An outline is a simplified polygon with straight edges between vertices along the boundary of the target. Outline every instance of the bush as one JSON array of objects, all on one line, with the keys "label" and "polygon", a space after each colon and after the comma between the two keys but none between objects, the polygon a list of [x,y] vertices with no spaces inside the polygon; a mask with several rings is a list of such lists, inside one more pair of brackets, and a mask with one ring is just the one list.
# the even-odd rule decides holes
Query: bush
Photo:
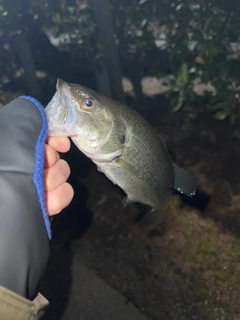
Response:
[{"label": "bush", "polygon": [[[141,97],[141,77],[150,75],[158,77],[167,76],[169,89],[167,93],[170,103],[172,112],[184,112],[189,119],[197,118],[200,113],[207,111],[219,120],[230,119],[232,124],[237,120],[238,114],[240,87],[239,81],[240,69],[240,23],[239,16],[240,10],[237,0],[162,0],[109,0],[112,8],[116,42],[118,46],[121,66],[123,71],[135,84],[135,88]],[[13,1],[5,0],[5,6],[0,3],[0,18],[1,22],[0,35],[0,55],[2,71],[0,76],[2,82],[9,78],[18,76],[21,67],[11,46],[11,35],[17,32],[28,32],[29,26],[28,22],[30,18],[35,22],[41,30],[56,38],[67,40],[58,43],[58,49],[69,53],[70,57],[69,61],[75,69],[80,68],[80,61],[84,61],[83,72],[88,69],[95,70],[98,66],[98,62],[101,57],[101,49],[96,37],[96,27],[89,0],[65,0],[55,1],[51,0],[39,1],[35,0],[21,1],[10,10],[6,10],[6,3]]]}]

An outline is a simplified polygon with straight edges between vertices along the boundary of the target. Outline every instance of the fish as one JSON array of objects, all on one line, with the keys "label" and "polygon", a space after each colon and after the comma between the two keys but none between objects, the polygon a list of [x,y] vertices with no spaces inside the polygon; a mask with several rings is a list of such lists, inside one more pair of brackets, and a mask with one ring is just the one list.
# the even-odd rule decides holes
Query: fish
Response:
[{"label": "fish", "polygon": [[126,194],[124,206],[134,203],[141,203],[151,208],[139,222],[143,225],[151,225],[157,222],[161,215],[161,209],[167,196],[172,188],[190,197],[194,196],[197,188],[197,181],[193,174],[177,165],[173,162],[163,141],[159,135],[143,117],[133,109],[82,85],[69,83],[58,78],[55,93],[45,110],[47,115],[48,121],[49,136],[69,136],[78,149],[96,164],[99,171],[105,174],[107,178],[120,187]]}]

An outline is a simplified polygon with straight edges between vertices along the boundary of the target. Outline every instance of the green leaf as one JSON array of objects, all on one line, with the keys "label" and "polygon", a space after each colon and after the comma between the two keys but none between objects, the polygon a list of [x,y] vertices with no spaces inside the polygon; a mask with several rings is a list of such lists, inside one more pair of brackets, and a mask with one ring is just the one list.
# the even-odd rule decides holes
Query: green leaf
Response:
[{"label": "green leaf", "polygon": [[172,112],[176,112],[180,110],[183,106],[183,104],[184,100],[182,96],[179,96],[177,103],[173,109],[172,108]]},{"label": "green leaf", "polygon": [[57,23],[60,23],[61,21],[61,17],[60,13],[56,13],[53,17],[53,21]]},{"label": "green leaf", "polygon": [[179,77],[184,84],[187,84],[189,80],[188,68],[186,63],[183,63],[180,69],[179,76]]},{"label": "green leaf", "polygon": [[231,113],[227,110],[221,110],[223,111],[218,111],[214,116],[214,118],[220,121],[225,120],[230,114]]}]

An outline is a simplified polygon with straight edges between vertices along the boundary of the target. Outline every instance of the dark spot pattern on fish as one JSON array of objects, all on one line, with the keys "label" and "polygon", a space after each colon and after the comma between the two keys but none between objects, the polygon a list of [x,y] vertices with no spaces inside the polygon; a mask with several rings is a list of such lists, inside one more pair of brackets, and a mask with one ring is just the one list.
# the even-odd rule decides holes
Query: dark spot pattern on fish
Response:
[{"label": "dark spot pattern on fish", "polygon": [[[157,220],[164,203],[170,192],[171,186],[181,193],[193,196],[196,189],[196,180],[191,174],[173,164],[166,147],[156,132],[147,122],[144,118],[135,111],[122,104],[81,85],[71,84],[61,81],[61,85],[57,85],[57,91],[47,107],[46,112],[48,116],[50,135],[65,135],[70,136],[79,149],[89,157],[110,180],[124,190],[128,197],[126,203],[136,202],[144,204],[152,208],[146,218],[150,224]],[[66,114],[64,124],[59,120]]]},{"label": "dark spot pattern on fish", "polygon": [[125,144],[126,140],[126,139],[125,135],[122,135],[120,139],[120,143],[123,144]]}]

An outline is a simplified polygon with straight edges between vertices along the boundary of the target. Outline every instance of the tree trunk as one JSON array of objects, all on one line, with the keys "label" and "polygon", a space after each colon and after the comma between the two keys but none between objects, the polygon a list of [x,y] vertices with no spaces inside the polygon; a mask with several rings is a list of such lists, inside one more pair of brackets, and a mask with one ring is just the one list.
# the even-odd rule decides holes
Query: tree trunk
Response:
[{"label": "tree trunk", "polygon": [[41,91],[40,86],[38,80],[36,76],[36,72],[33,60],[29,43],[22,34],[17,34],[13,36],[13,42],[14,50],[16,51],[19,61],[20,61],[24,71],[24,75],[26,84],[28,90],[28,94],[38,99],[40,98]]},{"label": "tree trunk", "polygon": [[[111,97],[112,97],[121,102],[124,102],[124,98],[121,79],[121,74],[119,61],[116,46],[114,39],[112,22],[112,18],[109,6],[108,0],[92,0],[92,8],[95,15],[95,20],[97,24],[98,28],[98,34],[100,43],[101,43],[104,56],[102,63],[103,71],[102,78],[98,74],[98,82],[101,81],[99,88],[103,94],[108,94],[110,89]],[[106,72],[108,76],[106,79]]]}]

